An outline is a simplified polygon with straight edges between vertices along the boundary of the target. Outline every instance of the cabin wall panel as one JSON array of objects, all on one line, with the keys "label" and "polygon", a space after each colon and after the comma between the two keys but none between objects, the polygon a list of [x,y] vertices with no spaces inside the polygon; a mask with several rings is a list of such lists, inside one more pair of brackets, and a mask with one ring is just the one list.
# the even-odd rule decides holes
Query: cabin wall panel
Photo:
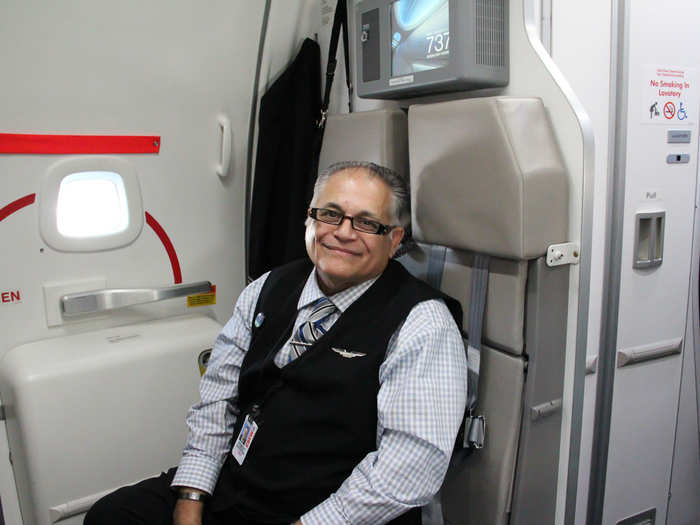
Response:
[{"label": "cabin wall panel", "polygon": [[[700,5],[696,2],[679,0],[660,4],[649,0],[626,3],[629,36],[628,85],[618,87],[627,90],[627,146],[625,168],[625,198],[617,350],[683,337],[685,333],[688,287],[690,280],[697,165],[698,107],[689,108],[689,118],[684,121],[665,119],[663,124],[650,122],[649,67],[679,68],[691,73],[691,84],[697,81],[696,73],[700,58],[696,21],[700,18]],[[664,522],[667,516],[681,373],[682,355],[673,355],[665,358],[616,369],[615,377],[603,523],[613,523],[652,507],[657,509],[657,522]],[[636,212],[664,210],[666,214],[663,264],[657,268],[637,270],[632,268]],[[667,144],[666,135],[668,129],[689,129],[692,133],[692,144],[679,146]],[[666,155],[686,151],[691,154],[690,163],[683,165],[668,165]],[[684,352],[693,346],[686,344]]]},{"label": "cabin wall panel", "polygon": [[[229,317],[233,302],[243,284],[243,186],[252,81],[263,5],[246,2],[211,2],[198,6],[184,2],[116,3],[76,1],[53,4],[38,2],[4,2],[0,8],[0,38],[5,51],[0,59],[4,77],[0,92],[6,103],[0,109],[2,132],[117,134],[161,134],[161,154],[122,156],[136,168],[142,189],[144,209],[153,215],[168,233],[180,258],[184,280],[208,279],[218,285],[218,304],[210,312],[222,322]],[[37,204],[12,215],[0,224],[1,240],[9,247],[0,258],[4,287],[25,286],[31,296],[39,299],[41,282],[107,274],[109,287],[168,285],[174,278],[164,249],[147,225],[132,246],[107,252],[88,254],[62,254],[45,247],[37,233]],[[4,155],[0,159],[0,191],[2,206],[21,196],[36,192],[47,168],[65,156]],[[41,326],[43,303],[22,305],[31,315],[17,315],[8,308],[2,313],[26,323],[4,334],[1,352],[16,343],[79,329],[80,323],[48,332]],[[216,119],[219,114],[228,114],[233,126],[233,160],[230,176],[222,181],[213,171],[220,155],[220,131]],[[145,311],[113,321],[122,323],[164,314],[156,307],[153,312]]]},{"label": "cabin wall panel", "polygon": [[698,357],[700,353],[700,295],[699,291],[700,273],[700,216],[697,212],[697,204],[700,200],[700,187],[696,187],[696,207],[694,236],[690,288],[688,296],[688,309],[682,367],[681,385],[672,471],[668,518],[668,523],[672,525],[694,525],[700,522],[700,501],[697,496],[700,492],[700,408],[698,404],[700,383],[698,373]]},{"label": "cabin wall panel", "polygon": [[[0,70],[3,76],[0,85],[0,132],[77,134],[160,135],[163,142],[158,155],[118,155],[134,166],[139,177],[144,208],[164,227],[177,252],[184,282],[208,279],[217,285],[217,305],[188,309],[183,298],[130,309],[103,316],[47,328],[42,283],[102,277],[110,288],[166,286],[174,282],[170,262],[160,241],[147,225],[131,246],[97,253],[62,253],[45,246],[37,229],[41,182],[49,166],[67,156],[35,155],[0,155],[0,208],[25,195],[37,193],[37,202],[0,221],[0,290],[22,290],[22,302],[0,305],[0,360],[9,348],[31,341],[194,312],[226,322],[244,282],[244,199],[249,121],[260,31],[265,3],[242,0],[216,0],[209,2],[157,0],[151,2],[95,0],[69,0],[57,3],[13,0],[0,2]],[[222,149],[218,115],[227,115],[232,125],[232,165],[227,177],[219,177],[215,170]],[[4,508],[11,509],[17,496],[6,488],[13,485],[11,466],[2,458],[0,465],[0,489]]]}]

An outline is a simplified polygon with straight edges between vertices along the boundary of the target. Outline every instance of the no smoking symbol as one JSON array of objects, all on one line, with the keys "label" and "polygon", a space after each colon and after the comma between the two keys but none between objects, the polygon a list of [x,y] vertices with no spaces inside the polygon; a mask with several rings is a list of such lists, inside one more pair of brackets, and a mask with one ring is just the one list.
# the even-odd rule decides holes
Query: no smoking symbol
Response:
[{"label": "no smoking symbol", "polygon": [[667,102],[664,106],[663,111],[664,117],[669,120],[673,118],[675,114],[676,110],[675,106],[673,102]]}]

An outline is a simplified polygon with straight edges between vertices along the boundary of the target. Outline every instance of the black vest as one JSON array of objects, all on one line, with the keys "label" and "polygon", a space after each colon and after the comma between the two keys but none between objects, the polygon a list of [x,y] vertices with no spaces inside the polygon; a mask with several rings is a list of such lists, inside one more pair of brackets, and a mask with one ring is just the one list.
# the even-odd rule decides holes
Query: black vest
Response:
[{"label": "black vest", "polygon": [[[310,261],[302,259],[272,271],[260,293],[254,318],[262,312],[264,319],[260,327],[252,326],[252,341],[242,365],[239,382],[239,416],[232,436],[237,437],[246,414],[254,414],[259,427],[242,467],[229,453],[211,503],[214,512],[233,506],[246,518],[265,523],[290,523],[325,499],[340,486],[357,464],[370,452],[376,450],[378,376],[390,337],[416,304],[429,299],[444,298],[455,318],[461,320],[461,308],[458,303],[411,276],[399,263],[391,261],[381,277],[341,315],[325,336],[295,360],[280,370],[274,363],[274,357],[289,337],[296,317],[298,300],[311,269]],[[420,509],[415,509],[391,523],[420,523]],[[349,359],[333,349],[367,354]]]}]

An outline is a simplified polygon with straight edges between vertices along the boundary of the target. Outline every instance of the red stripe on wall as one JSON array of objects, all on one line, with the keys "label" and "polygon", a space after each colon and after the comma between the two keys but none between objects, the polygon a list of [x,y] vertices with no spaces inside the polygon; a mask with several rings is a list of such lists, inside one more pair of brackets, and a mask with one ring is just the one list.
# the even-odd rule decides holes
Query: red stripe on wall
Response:
[{"label": "red stripe on wall", "polygon": [[158,154],[161,142],[161,136],[127,136],[105,135],[47,135],[0,133],[0,154]]},{"label": "red stripe on wall", "polygon": [[[182,277],[181,270],[177,254],[169,237],[165,231],[155,218],[147,212],[145,212],[146,222],[154,231],[164,246],[172,267],[174,278],[174,284],[182,284]],[[36,199],[36,194],[30,194],[12,202],[0,209],[0,222],[12,214],[34,203]]]},{"label": "red stripe on wall", "polygon": [[145,211],[146,220],[147,224],[152,228],[161,241],[165,248],[167,254],[170,260],[174,276],[174,284],[182,284],[182,276],[179,261],[173,245],[170,239],[165,231],[155,218]]},{"label": "red stripe on wall", "polygon": [[0,209],[0,221],[4,220],[5,218],[19,210],[34,203],[36,198],[36,194],[31,194],[14,201],[4,207]]}]

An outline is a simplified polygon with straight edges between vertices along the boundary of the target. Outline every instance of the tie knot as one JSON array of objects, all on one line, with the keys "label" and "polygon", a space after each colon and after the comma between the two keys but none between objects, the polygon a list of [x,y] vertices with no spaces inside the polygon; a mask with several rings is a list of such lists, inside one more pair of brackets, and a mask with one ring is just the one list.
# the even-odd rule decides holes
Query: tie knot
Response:
[{"label": "tie knot", "polygon": [[324,296],[317,300],[313,307],[313,309],[309,318],[309,321],[314,322],[325,318],[329,315],[333,313],[336,309],[335,305],[332,304],[328,298]]},{"label": "tie knot", "polygon": [[315,310],[326,305],[331,304],[330,300],[327,297],[323,296],[316,300],[316,301],[313,306],[314,311]]}]

